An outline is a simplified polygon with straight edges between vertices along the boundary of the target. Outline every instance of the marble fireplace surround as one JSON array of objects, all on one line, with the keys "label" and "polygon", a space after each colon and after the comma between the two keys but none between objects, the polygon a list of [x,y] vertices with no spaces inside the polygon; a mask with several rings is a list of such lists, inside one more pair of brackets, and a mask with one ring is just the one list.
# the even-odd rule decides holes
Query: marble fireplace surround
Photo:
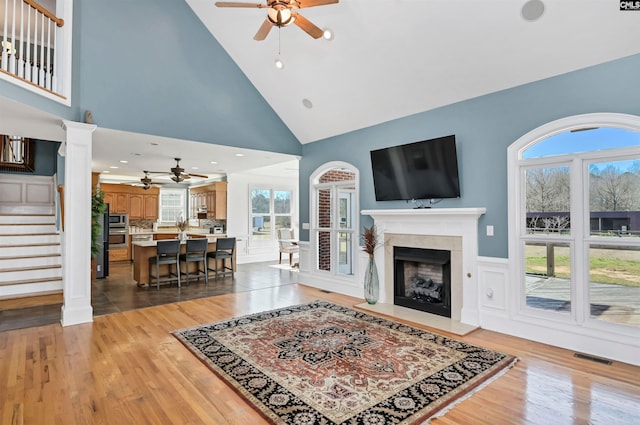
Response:
[{"label": "marble fireplace surround", "polygon": [[[385,244],[374,253],[380,279],[380,299],[376,305],[359,304],[358,307],[379,313],[419,323],[461,335],[468,333],[477,328],[479,322],[477,276],[478,228],[478,218],[487,211],[483,208],[431,208],[423,209],[363,210],[360,214],[372,216],[379,236]],[[452,318],[448,318],[394,305],[393,246],[447,250],[451,251],[451,296]]]}]

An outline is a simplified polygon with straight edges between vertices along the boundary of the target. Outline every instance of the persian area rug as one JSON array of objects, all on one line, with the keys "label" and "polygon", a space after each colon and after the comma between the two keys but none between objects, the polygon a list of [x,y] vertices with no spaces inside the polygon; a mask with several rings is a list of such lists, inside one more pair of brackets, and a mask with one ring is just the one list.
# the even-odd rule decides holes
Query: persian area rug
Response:
[{"label": "persian area rug", "polygon": [[468,344],[433,333],[323,301],[314,302],[172,332],[179,340],[274,424],[417,424],[442,413],[514,364],[517,359],[511,356]]}]

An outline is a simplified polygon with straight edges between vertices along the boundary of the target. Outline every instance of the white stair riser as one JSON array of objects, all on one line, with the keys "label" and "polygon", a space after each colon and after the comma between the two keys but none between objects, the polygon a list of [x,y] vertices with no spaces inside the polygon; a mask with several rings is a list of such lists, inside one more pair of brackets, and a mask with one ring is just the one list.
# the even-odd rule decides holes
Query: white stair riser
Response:
[{"label": "white stair riser", "polygon": [[48,215],[55,214],[55,206],[48,204],[44,204],[42,205],[0,205],[0,213],[5,214],[17,215],[21,214],[38,215]]},{"label": "white stair riser", "polygon": [[55,216],[51,215],[0,215],[0,224],[28,224],[32,223],[55,224],[56,220]]},{"label": "white stair riser", "polygon": [[62,268],[48,268],[46,269],[29,269],[17,271],[4,272],[0,271],[0,285],[5,282],[48,278],[58,277],[62,277]]},{"label": "white stair riser", "polygon": [[54,254],[61,254],[61,247],[59,244],[55,244],[38,246],[30,246],[14,247],[4,246],[0,243],[0,257],[7,257],[20,256],[31,255]]},{"label": "white stair riser", "polygon": [[50,224],[40,225],[29,225],[18,224],[14,225],[0,225],[0,235],[12,235],[35,234],[46,234],[57,233],[57,230],[55,226]]},{"label": "white stair riser", "polygon": [[4,259],[0,257],[0,270],[4,269],[15,268],[30,268],[44,266],[48,266],[61,265],[62,261],[61,256],[55,255],[57,256],[38,257],[16,258],[12,258]]},{"label": "white stair riser", "polygon": [[28,235],[24,236],[18,235],[0,236],[0,246],[9,245],[27,245],[46,244],[50,244],[59,242],[59,235],[55,234],[51,234],[49,235]]},{"label": "white stair riser", "polygon": [[62,290],[63,285],[61,280],[55,280],[53,281],[41,282],[19,285],[0,286],[0,298],[6,298],[12,296],[24,296],[38,293]]}]

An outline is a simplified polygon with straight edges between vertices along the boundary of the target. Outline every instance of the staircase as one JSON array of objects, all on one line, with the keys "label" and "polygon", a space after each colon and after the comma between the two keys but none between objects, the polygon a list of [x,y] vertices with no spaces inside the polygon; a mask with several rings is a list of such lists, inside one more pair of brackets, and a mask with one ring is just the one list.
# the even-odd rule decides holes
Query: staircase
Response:
[{"label": "staircase", "polygon": [[[3,214],[0,208],[0,307],[8,308],[13,304],[23,307],[30,303],[24,297],[33,297],[33,305],[41,304],[37,299],[42,297],[62,300],[62,264],[60,234],[57,232],[55,215],[51,212],[52,207],[41,207],[40,211],[30,208],[28,213],[12,212]],[[50,297],[56,294],[60,297]]]}]

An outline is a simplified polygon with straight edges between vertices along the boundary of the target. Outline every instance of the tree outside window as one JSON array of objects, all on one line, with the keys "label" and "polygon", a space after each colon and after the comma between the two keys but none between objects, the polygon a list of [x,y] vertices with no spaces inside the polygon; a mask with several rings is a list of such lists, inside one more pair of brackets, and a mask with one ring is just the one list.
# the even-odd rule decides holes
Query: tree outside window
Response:
[{"label": "tree outside window", "polygon": [[255,188],[251,190],[251,236],[253,240],[276,240],[277,230],[281,228],[291,228],[293,222],[292,217],[292,190],[285,189],[263,188]]}]

